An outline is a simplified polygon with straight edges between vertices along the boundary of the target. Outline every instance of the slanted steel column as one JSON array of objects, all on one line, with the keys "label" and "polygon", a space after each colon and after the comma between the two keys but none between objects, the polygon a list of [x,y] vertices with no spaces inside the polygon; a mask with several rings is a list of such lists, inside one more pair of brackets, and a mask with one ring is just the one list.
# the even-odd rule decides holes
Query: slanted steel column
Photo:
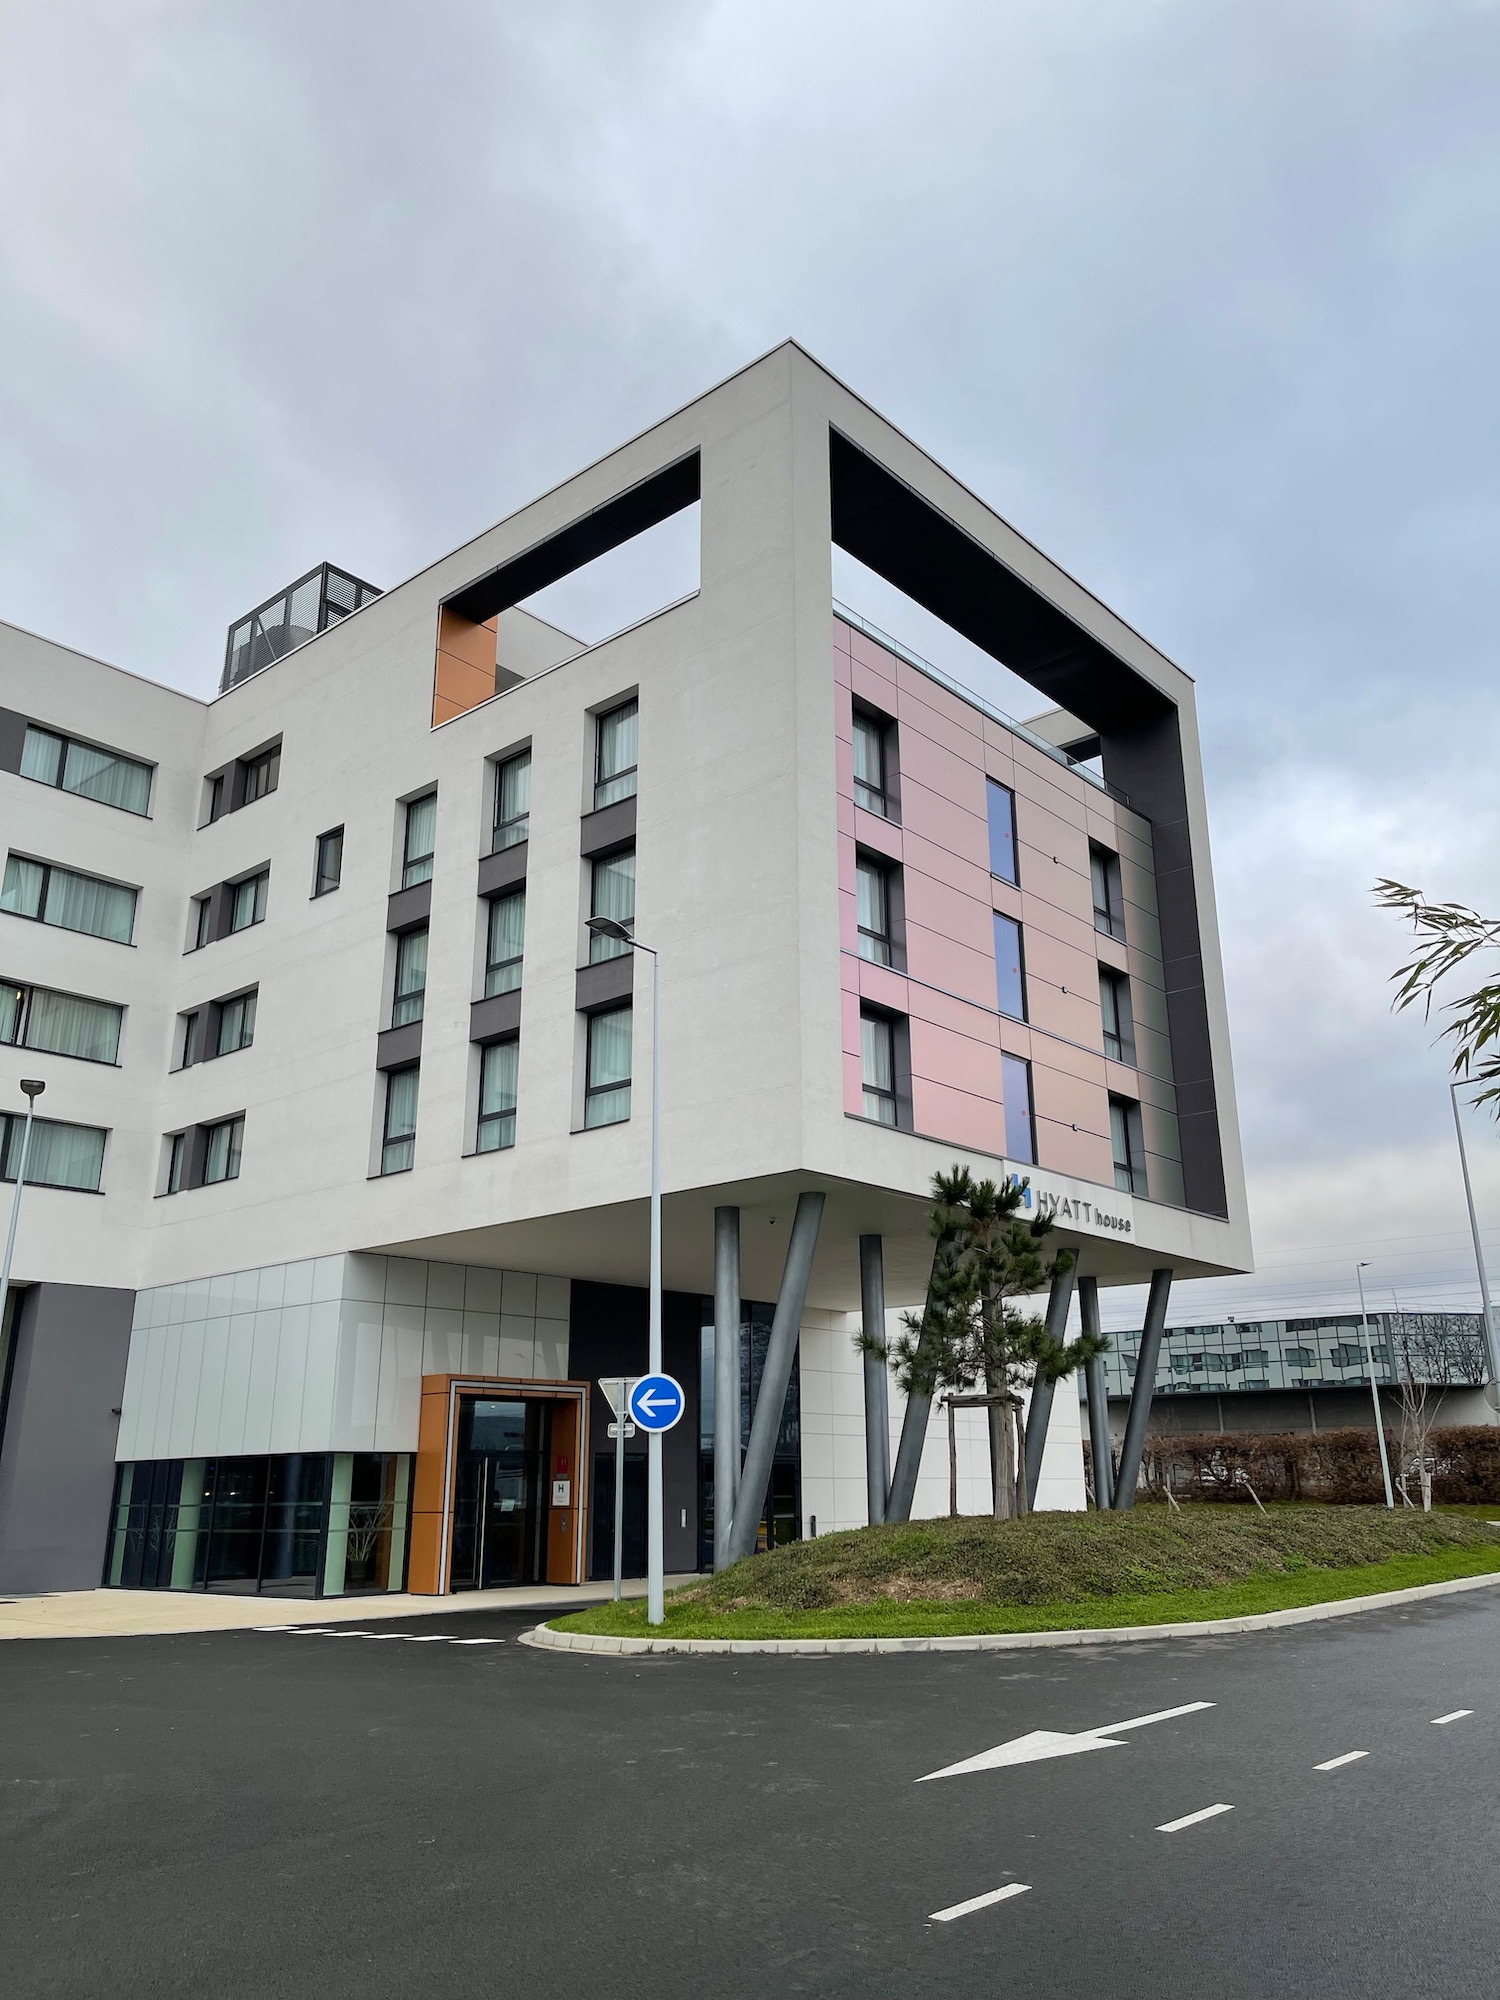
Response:
[{"label": "slanted steel column", "polygon": [[728,1551],[729,1561],[734,1562],[753,1552],[764,1504],[809,1282],[826,1196],[819,1190],[799,1195],[743,1465]]},{"label": "slanted steel column", "polygon": [[[1033,1383],[1025,1433],[1024,1466],[1028,1507],[1034,1506],[1056,1385],[1039,1379]],[[1056,1273],[1051,1281],[1045,1323],[1049,1335],[1060,1343],[1065,1340],[1067,1321],[1074,1285],[1075,1267],[1071,1263],[1066,1271]]]},{"label": "slanted steel column", "polygon": [[714,1208],[714,1335],[715,1339],[714,1510],[714,1570],[726,1567],[740,1472],[741,1425],[740,1292],[740,1211],[736,1205]]},{"label": "slanted steel column", "polygon": [[1164,1332],[1173,1274],[1171,1267],[1153,1271],[1119,1467],[1114,1482],[1111,1506],[1119,1512],[1133,1507],[1151,1410],[1158,1359]]},{"label": "slanted steel column", "polygon": [[[884,1352],[886,1329],[882,1236],[860,1235],[859,1244],[862,1321],[866,1345],[863,1355],[863,1372],[867,1491],[867,1519],[872,1526],[884,1522],[889,1488],[889,1430],[887,1364]],[[871,1352],[868,1342],[878,1342],[880,1352]]]},{"label": "slanted steel column", "polygon": [[[1086,1376],[1095,1505],[1102,1510],[1111,1508],[1113,1486],[1113,1461],[1108,1419],[1107,1382],[1104,1356],[1096,1355],[1086,1363]],[[1097,1279],[1083,1276],[1078,1283],[1081,1322],[1084,1333],[1097,1334],[1101,1333]]]}]

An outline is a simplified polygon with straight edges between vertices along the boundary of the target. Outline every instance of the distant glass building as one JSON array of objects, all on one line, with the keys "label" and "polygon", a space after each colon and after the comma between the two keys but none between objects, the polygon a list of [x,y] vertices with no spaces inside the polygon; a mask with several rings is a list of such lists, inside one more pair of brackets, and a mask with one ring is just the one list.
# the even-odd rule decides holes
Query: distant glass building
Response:
[{"label": "distant glass building", "polygon": [[[1369,1383],[1365,1335],[1358,1313],[1272,1320],[1233,1321],[1168,1329],[1159,1357],[1154,1392],[1160,1396],[1287,1390],[1360,1389]],[[1370,1313],[1369,1338],[1378,1382],[1393,1389],[1404,1380],[1446,1389],[1479,1388],[1488,1377],[1484,1322],[1479,1313]],[[1136,1329],[1114,1334],[1106,1363],[1110,1397],[1127,1397],[1134,1385],[1141,1333]]]}]

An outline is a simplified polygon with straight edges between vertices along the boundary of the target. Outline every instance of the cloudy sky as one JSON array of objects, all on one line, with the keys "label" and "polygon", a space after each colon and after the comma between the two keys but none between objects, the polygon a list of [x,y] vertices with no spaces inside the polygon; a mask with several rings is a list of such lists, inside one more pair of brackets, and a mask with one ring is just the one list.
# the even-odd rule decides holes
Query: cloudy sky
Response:
[{"label": "cloudy sky", "polygon": [[[214,687],[229,619],[324,556],[389,585],[791,333],[1193,673],[1199,685],[1244,1135],[1261,1269],[1252,1281],[1180,1289],[1173,1319],[1347,1304],[1358,1257],[1379,1303],[1470,1305],[1476,1297],[1441,1056],[1416,1018],[1391,1019],[1385,982],[1403,941],[1367,893],[1379,873],[1498,909],[1494,557],[1500,513],[1495,307],[1500,296],[1500,7],[1487,0],[667,0],[212,0],[0,0],[0,617],[201,694]],[[1482,1117],[1469,1125],[1485,1221],[1500,1249],[1500,1138]]]}]

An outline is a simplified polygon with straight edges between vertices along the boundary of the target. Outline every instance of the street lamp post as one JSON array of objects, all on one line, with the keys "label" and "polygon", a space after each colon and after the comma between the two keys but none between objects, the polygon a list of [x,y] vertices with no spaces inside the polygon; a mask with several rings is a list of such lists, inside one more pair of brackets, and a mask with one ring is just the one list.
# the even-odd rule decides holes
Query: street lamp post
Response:
[{"label": "street lamp post", "polygon": [[3,1257],[0,1261],[0,1319],[4,1314],[6,1306],[24,1182],[28,1162],[36,1097],[44,1091],[44,1081],[33,1079],[22,1079],[19,1087],[29,1100],[17,1167],[16,1182]]},{"label": "street lamp post", "polygon": [[1376,1432],[1382,1470],[1387,1509],[1394,1509],[1394,1495],[1383,1426],[1383,1420],[1363,1288],[1362,1271],[1367,1265],[1361,1261],[1356,1267],[1365,1350],[1375,1418]]},{"label": "street lamp post", "polygon": [[[662,1373],[661,1137],[660,1052],[660,975],[658,951],[636,939],[625,925],[610,917],[591,917],[586,924],[591,933],[611,939],[650,956],[652,969],[651,1167],[649,1274],[649,1372],[654,1375]],[[663,1495],[663,1432],[648,1432],[647,1557],[648,1587],[648,1622],[656,1626],[664,1623]],[[620,1420],[623,1426],[626,1411],[622,1408]]]},{"label": "street lamp post", "polygon": [[1492,1401],[1500,1394],[1500,1340],[1498,1340],[1488,1283],[1486,1264],[1481,1242],[1467,1154],[1459,1107],[1458,1082],[1450,1082],[1450,1094],[1483,1310]]}]

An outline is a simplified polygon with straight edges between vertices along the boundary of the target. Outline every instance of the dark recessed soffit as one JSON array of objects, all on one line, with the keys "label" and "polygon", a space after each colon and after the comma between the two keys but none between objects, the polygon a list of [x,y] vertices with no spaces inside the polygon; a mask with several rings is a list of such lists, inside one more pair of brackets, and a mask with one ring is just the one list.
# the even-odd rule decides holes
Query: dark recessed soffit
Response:
[{"label": "dark recessed soffit", "polygon": [[691,505],[701,497],[700,455],[695,452],[611,499],[562,530],[486,574],[444,601],[448,610],[480,624]]},{"label": "dark recessed soffit", "polygon": [[1172,707],[1169,699],[915,491],[837,431],[829,431],[833,541],[1039,690],[1045,697],[1099,730],[1112,733]]}]

